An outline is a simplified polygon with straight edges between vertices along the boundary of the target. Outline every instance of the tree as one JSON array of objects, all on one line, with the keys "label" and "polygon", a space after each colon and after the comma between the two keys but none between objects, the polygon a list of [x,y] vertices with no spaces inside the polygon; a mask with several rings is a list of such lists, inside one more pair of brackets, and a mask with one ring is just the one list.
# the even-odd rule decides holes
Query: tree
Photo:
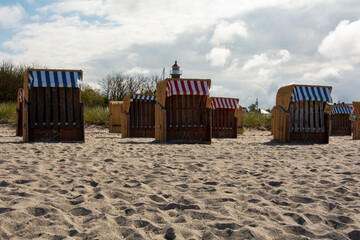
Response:
[{"label": "tree", "polygon": [[250,112],[254,112],[257,111],[257,107],[255,103],[253,105],[252,103],[249,107],[248,105],[248,108]]},{"label": "tree", "polygon": [[139,74],[134,76],[120,73],[113,73],[108,75],[102,79],[101,78],[100,85],[104,94],[108,100],[115,101],[121,101],[127,94],[131,93],[152,94],[156,94],[156,88],[158,83],[161,79],[160,76],[155,75],[147,76]]},{"label": "tree", "polygon": [[1,66],[0,67],[0,102],[13,101],[17,101],[17,97],[18,91],[19,88],[23,87],[24,78],[24,74],[27,68],[25,65],[23,65],[17,66],[9,62],[7,62],[3,61]]},{"label": "tree", "polygon": [[85,106],[93,107],[96,106],[105,106],[107,103],[107,98],[103,95],[100,92],[100,90],[91,88],[90,86],[85,84],[84,86],[83,84],[83,91],[82,89],[81,99]]}]

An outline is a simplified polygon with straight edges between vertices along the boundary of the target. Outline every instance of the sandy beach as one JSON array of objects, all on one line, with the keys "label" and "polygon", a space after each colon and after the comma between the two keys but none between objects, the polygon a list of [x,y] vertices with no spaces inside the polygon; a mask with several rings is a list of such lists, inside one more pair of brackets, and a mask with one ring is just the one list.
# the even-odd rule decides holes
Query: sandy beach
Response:
[{"label": "sandy beach", "polygon": [[247,131],[236,139],[213,139],[211,145],[191,144],[158,144],[153,139],[135,138],[121,138],[120,134],[109,133],[107,128],[86,127],[86,143],[55,143],[43,142],[23,143],[21,137],[15,137],[15,130],[3,125],[0,129],[0,239],[216,239],[360,239],[360,141],[347,136],[330,137],[330,144],[280,144],[273,141],[269,131]]}]

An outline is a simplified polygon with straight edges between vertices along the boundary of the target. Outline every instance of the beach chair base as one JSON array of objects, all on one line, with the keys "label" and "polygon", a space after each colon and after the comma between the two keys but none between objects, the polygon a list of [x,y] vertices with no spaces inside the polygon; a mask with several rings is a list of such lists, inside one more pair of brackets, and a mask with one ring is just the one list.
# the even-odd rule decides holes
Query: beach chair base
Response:
[{"label": "beach chair base", "polygon": [[121,125],[111,125],[113,126],[109,126],[109,133],[121,133]]},{"label": "beach chair base", "polygon": [[63,128],[29,128],[29,141],[50,141],[71,142],[84,142],[84,132],[82,127],[78,127],[76,128],[67,128],[69,129]]}]

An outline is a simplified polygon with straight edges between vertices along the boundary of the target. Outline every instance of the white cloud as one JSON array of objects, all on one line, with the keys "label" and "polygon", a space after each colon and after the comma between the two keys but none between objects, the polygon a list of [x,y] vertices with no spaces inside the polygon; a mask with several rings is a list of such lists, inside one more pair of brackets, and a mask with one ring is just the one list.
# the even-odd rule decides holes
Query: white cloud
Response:
[{"label": "white cloud", "polygon": [[77,12],[81,12],[82,14],[87,16],[91,15],[102,16],[105,14],[105,1],[101,0],[63,0],[56,3],[40,8],[39,11],[43,11],[45,12],[50,10],[57,13]]},{"label": "white cloud", "polygon": [[141,56],[137,53],[132,53],[130,54],[129,54],[127,58],[128,60],[131,64],[135,64],[141,60]]},{"label": "white cloud", "polygon": [[7,29],[15,28],[20,26],[21,22],[22,19],[24,15],[24,11],[23,7],[19,4],[15,4],[17,5],[9,6],[0,6],[0,27]]},{"label": "white cloud", "polygon": [[230,54],[231,53],[229,49],[223,48],[219,48],[215,47],[206,55],[206,59],[210,61],[212,66],[217,66],[221,67],[225,65]]},{"label": "white cloud", "polygon": [[303,77],[304,80],[308,82],[312,82],[315,83],[321,81],[325,80],[323,79],[334,78],[340,78],[341,76],[340,72],[341,70],[337,68],[329,67],[328,68],[324,68],[319,70],[319,71],[312,73],[305,73]]},{"label": "white cloud", "polygon": [[319,52],[323,55],[330,58],[336,58],[356,56],[359,57],[360,51],[360,19],[357,21],[351,22],[348,20],[344,20],[339,23],[334,31],[331,31],[322,41],[318,49]]},{"label": "white cloud", "polygon": [[264,71],[266,69],[277,66],[283,63],[288,62],[291,58],[289,51],[282,49],[277,54],[269,56],[267,53],[263,53],[258,55],[254,55],[250,60],[245,63],[242,69],[247,71],[249,70],[256,69],[260,69],[260,71]]},{"label": "white cloud", "polygon": [[133,67],[133,68],[125,72],[125,74],[133,75],[136,74],[134,75],[139,74],[145,74],[143,75],[149,74],[149,70],[145,69],[141,67]]},{"label": "white cloud", "polygon": [[220,45],[224,43],[230,43],[235,41],[237,35],[238,36],[244,38],[248,38],[248,34],[246,24],[242,21],[238,21],[231,23],[231,24],[225,21],[221,21],[220,23],[216,25],[213,36],[210,41],[212,44],[216,45]]}]

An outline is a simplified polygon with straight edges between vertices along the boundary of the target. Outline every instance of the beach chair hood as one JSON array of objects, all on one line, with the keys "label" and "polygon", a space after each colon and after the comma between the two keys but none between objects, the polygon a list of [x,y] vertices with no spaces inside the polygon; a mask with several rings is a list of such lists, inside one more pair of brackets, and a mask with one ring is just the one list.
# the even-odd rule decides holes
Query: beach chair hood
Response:
[{"label": "beach chair hood", "polygon": [[305,85],[300,85],[295,84],[286,86],[280,88],[277,93],[276,101],[276,105],[279,106],[286,111],[289,109],[290,102],[294,102],[306,100],[313,101],[319,101],[332,102],[331,93],[332,87],[330,86]]},{"label": "beach chair hood", "polygon": [[181,79],[168,78],[158,83],[157,88],[157,101],[164,109],[166,102],[166,97],[169,97],[173,95],[205,95],[209,96],[209,92],[211,84],[211,79],[185,79],[181,78]]}]

